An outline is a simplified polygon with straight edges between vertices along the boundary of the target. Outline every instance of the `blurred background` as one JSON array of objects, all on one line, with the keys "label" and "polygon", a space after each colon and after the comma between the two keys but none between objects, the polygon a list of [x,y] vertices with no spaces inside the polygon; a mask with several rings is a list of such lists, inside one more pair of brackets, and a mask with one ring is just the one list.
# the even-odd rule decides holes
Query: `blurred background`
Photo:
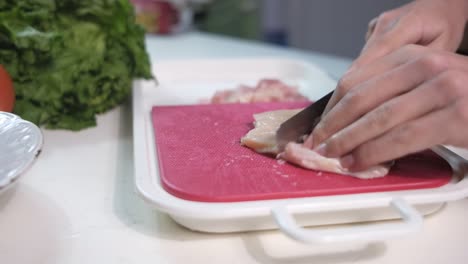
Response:
[{"label": "blurred background", "polygon": [[260,0],[169,0],[165,1],[155,0],[131,0],[135,5],[139,22],[146,27],[149,33],[162,35],[179,34],[190,31],[195,30],[224,35],[232,37],[266,42],[279,45],[320,52],[352,58],[358,55],[364,43],[364,38],[368,22],[382,12],[410,2],[410,0]]}]

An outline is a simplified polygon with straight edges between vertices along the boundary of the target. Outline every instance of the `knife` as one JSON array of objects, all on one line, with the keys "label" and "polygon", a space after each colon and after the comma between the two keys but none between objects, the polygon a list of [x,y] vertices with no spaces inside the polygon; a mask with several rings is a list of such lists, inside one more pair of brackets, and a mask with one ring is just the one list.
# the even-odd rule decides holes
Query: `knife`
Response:
[{"label": "knife", "polygon": [[322,115],[334,91],[332,91],[326,95],[303,110],[289,119],[282,123],[276,133],[276,138],[278,145],[279,150],[283,151],[287,143],[292,142],[297,142],[302,137],[311,133],[315,127],[319,122]]}]

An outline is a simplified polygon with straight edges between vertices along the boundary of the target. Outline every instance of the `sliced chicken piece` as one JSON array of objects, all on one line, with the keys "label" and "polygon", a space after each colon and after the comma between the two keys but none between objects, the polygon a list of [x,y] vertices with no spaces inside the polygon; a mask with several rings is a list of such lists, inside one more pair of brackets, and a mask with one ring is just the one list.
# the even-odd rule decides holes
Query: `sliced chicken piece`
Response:
[{"label": "sliced chicken piece", "polygon": [[368,179],[382,177],[388,174],[390,166],[386,165],[381,165],[373,167],[361,172],[350,172],[342,167],[338,159],[325,157],[306,147],[301,144],[291,142],[286,145],[284,152],[280,153],[276,139],[276,131],[282,123],[303,109],[296,109],[294,110],[279,110],[260,113],[254,115],[254,129],[250,130],[241,140],[241,144],[246,146],[260,153],[267,153],[276,155],[279,158],[307,169],[330,172],[352,176],[363,179]]},{"label": "sliced chicken piece", "polygon": [[257,114],[254,114],[254,129],[250,130],[241,140],[241,144],[253,149],[260,153],[265,153],[278,154],[279,151],[277,145],[276,136],[276,132],[281,124],[292,116],[298,113],[301,109],[294,109],[292,110],[280,110],[265,112]]},{"label": "sliced chicken piece", "polygon": [[280,153],[277,157],[307,169],[330,172],[340,174],[353,176],[362,179],[370,179],[375,178],[382,177],[388,174],[390,166],[388,165],[380,165],[372,167],[364,171],[358,172],[351,172],[346,169],[342,167],[338,159],[332,158],[327,158],[321,155],[310,149],[305,147],[301,144],[291,142],[286,145],[284,152]]}]

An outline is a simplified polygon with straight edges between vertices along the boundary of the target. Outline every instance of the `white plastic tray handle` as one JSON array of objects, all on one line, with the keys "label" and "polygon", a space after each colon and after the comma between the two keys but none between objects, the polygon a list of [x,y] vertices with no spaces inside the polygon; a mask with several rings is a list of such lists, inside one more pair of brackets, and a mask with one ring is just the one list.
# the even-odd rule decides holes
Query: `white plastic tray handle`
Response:
[{"label": "white plastic tray handle", "polygon": [[272,209],[272,213],[275,220],[279,227],[285,234],[294,239],[306,243],[327,243],[353,241],[376,241],[404,235],[421,230],[423,221],[422,217],[417,211],[401,198],[394,198],[389,204],[398,211],[403,221],[385,224],[373,224],[356,226],[321,229],[306,230],[298,225],[285,206],[277,207]]}]

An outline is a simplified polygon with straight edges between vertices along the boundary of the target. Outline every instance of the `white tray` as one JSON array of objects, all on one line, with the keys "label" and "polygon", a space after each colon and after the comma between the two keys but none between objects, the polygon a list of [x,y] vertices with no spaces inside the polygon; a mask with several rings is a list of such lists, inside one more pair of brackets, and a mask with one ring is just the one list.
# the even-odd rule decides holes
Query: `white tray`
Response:
[{"label": "white tray", "polygon": [[[421,230],[423,220],[422,216],[435,212],[447,201],[457,200],[468,196],[468,180],[464,177],[465,167],[464,160],[444,147],[436,148],[436,152],[448,159],[456,171],[452,182],[440,188],[402,191],[286,199],[223,203],[212,203],[188,201],[175,197],[164,190],[160,183],[150,113],[153,105],[196,104],[200,99],[209,98],[217,89],[232,88],[241,83],[253,84],[262,78],[277,78],[300,87],[301,92],[313,99],[317,99],[335,87],[336,82],[324,72],[313,65],[298,61],[279,59],[222,59],[212,60],[175,61],[156,64],[154,69],[159,81],[159,86],[154,82],[135,82],[133,93],[133,108],[135,179],[137,191],[145,200],[156,208],[167,213],[177,222],[189,229],[208,232],[229,232],[274,229],[279,228],[287,235],[302,242],[315,243],[357,240],[380,240]],[[402,220],[376,224],[336,226],[329,226],[333,224],[354,223],[397,218]],[[316,226],[329,225],[325,228],[304,229],[303,226]]]}]

